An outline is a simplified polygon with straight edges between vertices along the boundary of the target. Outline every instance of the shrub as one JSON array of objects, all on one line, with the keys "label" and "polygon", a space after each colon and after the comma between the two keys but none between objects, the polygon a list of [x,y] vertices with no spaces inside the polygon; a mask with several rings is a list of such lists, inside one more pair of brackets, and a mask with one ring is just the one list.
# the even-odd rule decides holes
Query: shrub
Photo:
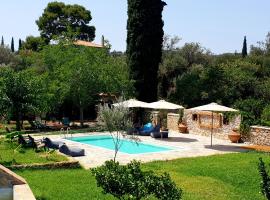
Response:
[{"label": "shrub", "polygon": [[267,170],[266,169],[265,164],[262,159],[263,158],[259,158],[259,162],[258,167],[261,178],[262,178],[261,183],[261,190],[262,192],[268,200],[270,199],[270,178]]},{"label": "shrub", "polygon": [[134,199],[138,200],[146,197],[153,196],[159,199],[164,200],[174,200],[181,199],[182,194],[182,190],[176,187],[176,184],[171,180],[170,175],[166,173],[160,176],[156,175],[153,171],[146,171],[144,172],[141,170],[140,163],[136,161],[133,161],[125,166],[121,166],[118,162],[110,161],[106,161],[104,165],[100,167],[93,169],[92,172],[95,177],[97,181],[97,185],[102,188],[105,194],[111,194],[115,197],[119,199]]},{"label": "shrub", "polygon": [[6,134],[6,138],[8,139],[12,139],[17,136],[20,135],[24,134],[24,132],[20,131],[16,131]]},{"label": "shrub", "polygon": [[263,125],[270,126],[270,105],[267,105],[263,110],[261,117],[261,124]]}]

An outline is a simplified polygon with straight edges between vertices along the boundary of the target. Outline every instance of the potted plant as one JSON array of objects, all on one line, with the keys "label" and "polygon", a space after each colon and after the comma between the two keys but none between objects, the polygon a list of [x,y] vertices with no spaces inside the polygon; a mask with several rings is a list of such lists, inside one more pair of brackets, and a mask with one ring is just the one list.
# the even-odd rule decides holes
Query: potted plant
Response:
[{"label": "potted plant", "polygon": [[184,113],[183,115],[183,111],[182,109],[179,113],[179,114],[178,129],[180,133],[188,133],[188,129],[187,125],[183,122],[183,118],[182,120]]},{"label": "potted plant", "polygon": [[186,124],[184,122],[180,122],[182,123],[179,123],[178,128],[179,132],[182,133],[188,133]]},{"label": "potted plant", "polygon": [[233,128],[231,132],[231,133],[228,134],[228,137],[232,143],[238,143],[239,139],[240,141],[241,136],[239,132],[239,129],[235,128]]}]

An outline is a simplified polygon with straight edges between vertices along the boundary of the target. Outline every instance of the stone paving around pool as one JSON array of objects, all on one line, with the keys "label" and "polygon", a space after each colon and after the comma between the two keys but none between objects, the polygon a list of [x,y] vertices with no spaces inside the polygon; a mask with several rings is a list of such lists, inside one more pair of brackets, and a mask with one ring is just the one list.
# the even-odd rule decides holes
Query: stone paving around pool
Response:
[{"label": "stone paving around pool", "polygon": [[[141,142],[166,147],[173,148],[173,150],[169,151],[151,153],[141,154],[130,154],[118,152],[117,159],[121,164],[125,164],[135,159],[143,162],[147,162],[159,160],[169,160],[186,157],[206,156],[211,155],[218,154],[222,154],[236,152],[241,152],[248,151],[241,148],[241,147],[247,144],[236,144],[232,143],[228,140],[224,140],[213,138],[213,147],[210,146],[210,137],[201,136],[193,134],[169,133],[169,138],[165,139],[155,139],[148,136],[138,136]],[[74,157],[74,159],[79,161],[82,166],[86,169],[102,165],[106,160],[113,159],[114,151],[112,150],[80,143],[72,141],[65,139],[59,135],[52,135],[47,136],[53,140],[61,140],[65,142],[68,146],[73,147],[77,147],[85,149],[85,156],[81,157]],[[90,133],[88,134],[74,134],[73,137],[87,136],[100,134],[103,135],[107,133]]]}]

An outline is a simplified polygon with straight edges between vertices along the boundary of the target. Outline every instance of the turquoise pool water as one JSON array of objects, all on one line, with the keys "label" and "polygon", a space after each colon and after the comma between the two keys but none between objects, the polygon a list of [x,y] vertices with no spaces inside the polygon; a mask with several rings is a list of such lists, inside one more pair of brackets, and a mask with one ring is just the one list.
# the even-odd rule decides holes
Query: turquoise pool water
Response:
[{"label": "turquoise pool water", "polygon": [[[136,142],[124,139],[121,139],[122,143],[121,147],[119,151],[124,153],[133,154],[149,153],[158,152],[162,152],[172,150],[171,148],[164,147],[155,145],[147,144],[140,142]],[[85,144],[101,147],[106,148],[112,150],[114,150],[114,145],[112,137],[107,135],[98,135],[100,136],[96,136],[78,137],[70,138],[68,139],[74,141],[79,142]]]}]

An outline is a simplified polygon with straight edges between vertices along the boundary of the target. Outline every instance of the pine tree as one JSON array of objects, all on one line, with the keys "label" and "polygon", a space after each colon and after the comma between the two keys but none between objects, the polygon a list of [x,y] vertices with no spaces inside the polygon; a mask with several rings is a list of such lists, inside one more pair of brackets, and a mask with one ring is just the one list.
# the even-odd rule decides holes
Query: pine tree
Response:
[{"label": "pine tree", "polygon": [[162,18],[162,13],[164,6],[167,4],[161,0],[128,0],[128,10],[127,33],[127,60],[130,71],[131,78],[135,81],[134,85],[137,92],[137,98],[142,101],[151,102],[157,100],[157,89],[158,81],[157,76],[159,65],[161,61],[163,36],[164,35],[163,28],[164,24]]},{"label": "pine tree", "polygon": [[242,56],[244,59],[247,55],[247,45],[246,36],[244,36],[243,46],[242,51]]},{"label": "pine tree", "polygon": [[19,39],[18,50],[21,50],[22,48],[22,43],[21,39]]},{"label": "pine tree", "polygon": [[14,52],[15,51],[14,46],[14,40],[12,36],[11,45],[11,51]]},{"label": "pine tree", "polygon": [[2,35],[1,42],[1,46],[4,46],[4,39]]}]

